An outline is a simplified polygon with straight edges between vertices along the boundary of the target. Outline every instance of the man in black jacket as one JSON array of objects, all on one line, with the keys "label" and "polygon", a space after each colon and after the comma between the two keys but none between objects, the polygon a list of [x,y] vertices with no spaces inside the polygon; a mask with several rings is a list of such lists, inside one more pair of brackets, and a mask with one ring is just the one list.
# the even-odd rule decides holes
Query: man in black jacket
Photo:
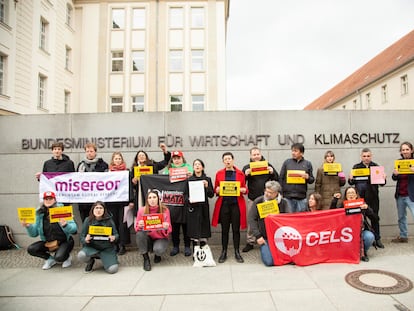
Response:
[{"label": "man in black jacket", "polygon": [[[265,183],[270,180],[278,181],[279,176],[275,168],[269,163],[267,163],[267,167],[258,168],[256,171],[250,167],[253,162],[265,161],[265,158],[262,156],[261,151],[258,147],[252,147],[250,150],[250,163],[244,166],[242,170],[245,175],[248,188],[247,215],[249,214],[249,211],[252,206],[254,200],[260,196],[264,194]],[[251,234],[251,230],[248,224],[246,240],[246,245],[242,251],[247,252],[253,249],[256,242],[255,236]],[[264,174],[261,169],[266,169]]]}]

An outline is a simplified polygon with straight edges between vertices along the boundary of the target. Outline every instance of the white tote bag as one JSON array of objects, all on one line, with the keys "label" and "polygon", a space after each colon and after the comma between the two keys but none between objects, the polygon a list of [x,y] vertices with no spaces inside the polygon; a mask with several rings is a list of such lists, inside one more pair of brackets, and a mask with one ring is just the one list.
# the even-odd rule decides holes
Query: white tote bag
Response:
[{"label": "white tote bag", "polygon": [[193,253],[194,262],[193,267],[209,267],[216,266],[210,247],[207,244],[201,247],[197,244],[194,248],[194,255]]}]

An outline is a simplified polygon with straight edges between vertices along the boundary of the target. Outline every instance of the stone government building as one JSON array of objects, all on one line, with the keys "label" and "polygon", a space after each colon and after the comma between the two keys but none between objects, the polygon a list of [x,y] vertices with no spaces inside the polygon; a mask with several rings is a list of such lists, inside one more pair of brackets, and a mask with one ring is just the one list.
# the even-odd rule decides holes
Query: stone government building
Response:
[{"label": "stone government building", "polygon": [[[206,163],[206,173],[214,180],[215,172],[223,167],[221,156],[224,151],[234,152],[236,165],[240,168],[249,162],[249,149],[257,144],[263,151],[264,157],[279,171],[283,161],[291,156],[290,147],[293,142],[302,142],[305,147],[305,158],[312,162],[314,175],[323,161],[323,156],[326,150],[333,150],[346,175],[350,173],[352,165],[360,161],[360,150],[364,147],[369,147],[373,152],[373,160],[383,166],[387,175],[387,185],[380,189],[382,234],[384,238],[398,235],[397,216],[394,198],[395,183],[391,178],[394,162],[399,156],[399,145],[406,140],[413,142],[412,121],[414,117],[414,111],[335,111],[241,111],[233,112],[145,112],[141,114],[125,113],[36,115],[4,116],[0,117],[0,129],[2,136],[0,147],[1,169],[0,195],[2,223],[11,226],[18,244],[26,246],[33,240],[27,236],[17,219],[17,207],[38,206],[38,182],[33,175],[42,169],[43,162],[51,157],[51,152],[48,146],[55,140],[63,141],[65,145],[65,153],[69,155],[76,165],[84,155],[83,144],[88,141],[96,142],[98,146],[98,155],[109,162],[112,152],[121,150],[129,167],[137,151],[143,149],[149,152],[150,157],[156,160],[163,159],[158,143],[165,142],[170,150],[178,149],[183,151],[187,162],[191,163],[195,158],[201,158]],[[213,228],[213,242],[218,242],[220,227]],[[410,233],[414,231],[413,220],[409,215]],[[80,224],[77,208],[74,207],[76,218]],[[210,211],[213,212],[214,198],[210,203]],[[314,185],[310,185],[309,191],[314,190]]]}]

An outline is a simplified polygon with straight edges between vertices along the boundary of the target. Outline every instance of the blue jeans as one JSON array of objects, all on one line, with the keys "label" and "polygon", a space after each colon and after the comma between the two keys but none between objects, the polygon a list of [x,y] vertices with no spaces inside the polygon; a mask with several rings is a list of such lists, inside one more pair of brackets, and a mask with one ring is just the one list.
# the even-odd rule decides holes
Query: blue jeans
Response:
[{"label": "blue jeans", "polygon": [[368,249],[372,246],[375,239],[375,237],[373,233],[371,231],[367,230],[363,230],[362,232],[362,236],[364,245],[364,251],[366,256]]},{"label": "blue jeans", "polygon": [[267,240],[266,241],[265,239],[266,243],[261,245],[260,248],[261,258],[265,266],[273,266],[273,260]]},{"label": "blue jeans", "polygon": [[307,199],[294,199],[286,198],[286,199],[288,202],[290,209],[291,212],[294,213],[299,212],[303,212],[307,210]]},{"label": "blue jeans", "polygon": [[400,237],[404,238],[408,238],[407,216],[407,206],[409,208],[414,219],[414,202],[410,200],[411,199],[407,196],[398,196],[396,200],[398,216],[398,222],[400,233]]}]

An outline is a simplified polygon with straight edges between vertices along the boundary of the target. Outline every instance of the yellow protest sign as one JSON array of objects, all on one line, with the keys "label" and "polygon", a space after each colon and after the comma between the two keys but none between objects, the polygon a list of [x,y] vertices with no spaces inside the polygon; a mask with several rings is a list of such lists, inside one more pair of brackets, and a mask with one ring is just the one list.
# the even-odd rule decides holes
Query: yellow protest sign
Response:
[{"label": "yellow protest sign", "polygon": [[60,219],[71,220],[73,220],[73,211],[72,206],[63,206],[61,207],[54,207],[49,209],[50,223],[52,223],[59,222]]},{"label": "yellow protest sign", "polygon": [[405,160],[396,160],[394,165],[395,169],[400,173],[398,174],[414,174],[414,171],[410,170],[414,167],[414,159],[407,159]]},{"label": "yellow protest sign", "polygon": [[250,162],[250,175],[253,176],[258,175],[269,174],[268,166],[268,162],[266,161],[257,161],[255,162]]},{"label": "yellow protest sign", "polygon": [[134,166],[134,177],[138,178],[139,179],[141,175],[152,175],[153,173],[153,166]]},{"label": "yellow protest sign", "polygon": [[143,215],[144,225],[144,231],[155,230],[159,230],[163,229],[163,214],[161,213],[156,213],[158,214],[153,214]]},{"label": "yellow protest sign", "polygon": [[239,196],[240,194],[240,182],[238,181],[221,181],[220,184],[220,190],[219,195],[222,196]]},{"label": "yellow protest sign", "polygon": [[36,215],[36,211],[34,207],[20,207],[22,208],[17,208],[19,221],[22,222],[28,223],[29,224],[33,224],[35,223]]},{"label": "yellow protest sign", "polygon": [[89,228],[88,232],[90,235],[99,236],[110,236],[112,233],[112,227],[98,226],[89,226]]},{"label": "yellow protest sign", "polygon": [[305,178],[301,177],[305,174],[305,171],[301,170],[288,170],[287,173],[287,177],[286,182],[289,184],[305,184],[306,182]]},{"label": "yellow protest sign", "polygon": [[269,215],[272,214],[280,214],[278,204],[276,200],[269,200],[271,201],[266,201],[262,203],[258,203],[257,206],[260,218],[264,218]]},{"label": "yellow protest sign", "polygon": [[358,169],[353,169],[351,170],[351,174],[355,177],[371,176],[370,175],[370,169],[368,168],[356,168]]},{"label": "yellow protest sign", "polygon": [[323,170],[325,175],[338,175],[338,173],[342,171],[342,167],[340,163],[324,163],[323,166]]}]

